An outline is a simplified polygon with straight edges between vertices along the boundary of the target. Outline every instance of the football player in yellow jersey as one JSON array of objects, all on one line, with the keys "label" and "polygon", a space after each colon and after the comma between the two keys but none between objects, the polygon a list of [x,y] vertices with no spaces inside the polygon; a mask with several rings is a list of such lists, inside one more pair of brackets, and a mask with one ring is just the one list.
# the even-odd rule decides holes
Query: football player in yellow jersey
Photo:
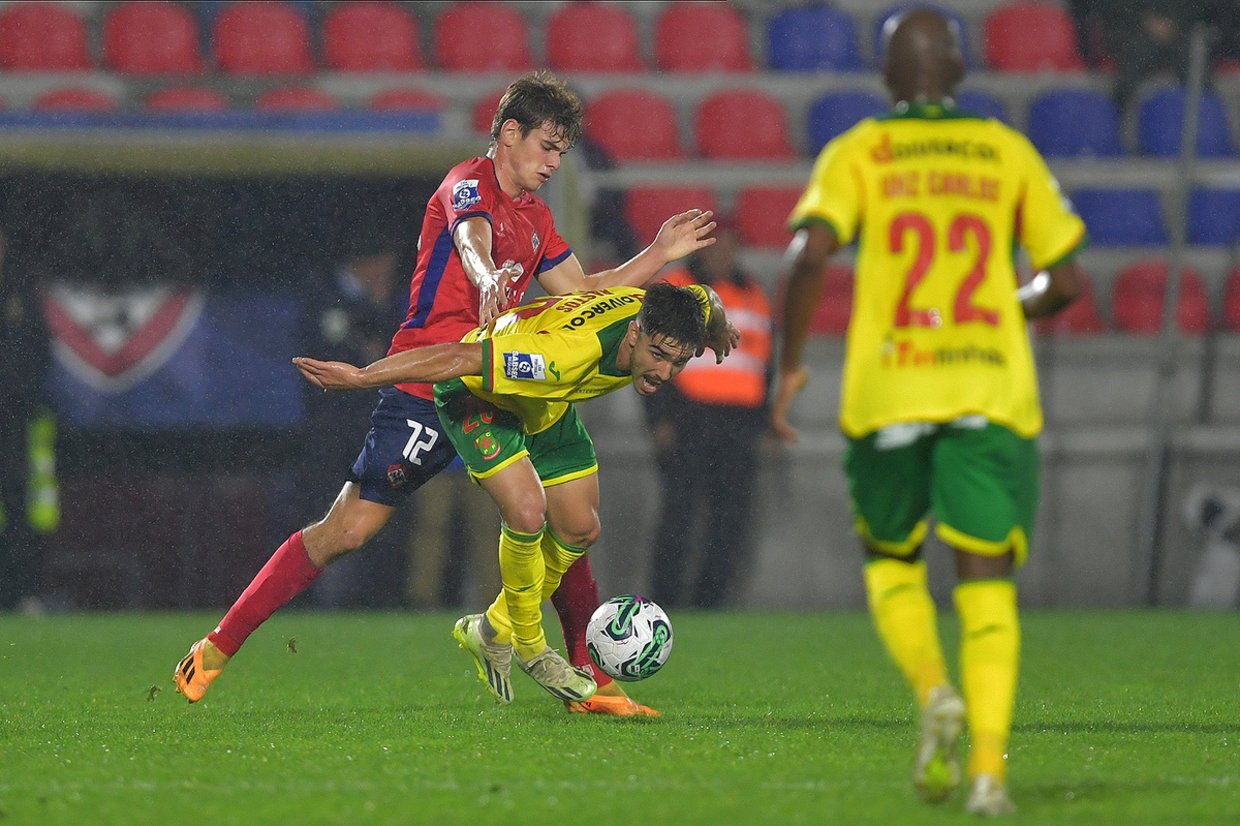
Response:
[{"label": "football player in yellow jersey", "polygon": [[[922,720],[913,779],[924,799],[945,800],[961,782],[955,744],[967,719],[970,732],[968,811],[991,816],[1012,811],[1004,774],[1021,644],[1012,572],[1026,557],[1039,494],[1039,458],[1035,440],[1042,423],[1026,319],[1056,312],[1076,298],[1084,275],[1074,260],[1087,235],[1040,156],[1023,136],[1001,123],[958,111],[951,97],[965,70],[955,25],[933,10],[914,9],[886,24],[883,72],[895,105],[890,114],[865,120],[825,146],[789,222],[794,232],[772,426],[785,441],[798,437],[788,418],[792,401],[808,379],[801,357],[828,256],[857,240],[856,280],[843,377],[840,424],[848,442],[845,463],[857,532],[867,553],[864,573],[869,607],[881,640],[915,693]],[[937,536],[955,551],[957,580],[953,599],[962,625],[960,660],[963,700],[947,675],[921,551],[932,513]],[[1026,250],[1039,276],[1019,290],[1013,260],[1017,243]]]},{"label": "football player in yellow jersey", "polygon": [[[498,504],[502,519],[499,555],[503,591],[486,613],[463,617],[453,634],[475,661],[480,677],[498,702],[511,703],[510,667],[514,652],[519,666],[552,695],[568,703],[588,701],[597,687],[588,670],[574,667],[547,645],[541,622],[541,603],[554,593],[564,572],[598,538],[599,491],[594,447],[572,403],[610,393],[630,383],[642,395],[653,393],[709,346],[721,361],[739,339],[714,291],[700,285],[678,287],[663,283],[649,289],[613,288],[539,299],[506,312],[457,343],[430,345],[389,356],[363,368],[299,357],[293,361],[307,379],[326,390],[377,388],[403,382],[434,381],[438,418],[472,476]],[[565,543],[557,526],[586,518],[594,527],[580,544]]]}]

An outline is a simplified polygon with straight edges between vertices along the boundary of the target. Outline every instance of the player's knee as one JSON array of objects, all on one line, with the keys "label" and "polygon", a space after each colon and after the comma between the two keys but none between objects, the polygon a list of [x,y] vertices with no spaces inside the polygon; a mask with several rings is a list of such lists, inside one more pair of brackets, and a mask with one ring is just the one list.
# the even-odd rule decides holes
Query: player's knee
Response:
[{"label": "player's knee", "polygon": [[535,534],[542,530],[545,520],[545,503],[532,501],[505,510],[503,514],[503,520],[510,530],[525,534]]},{"label": "player's knee", "polygon": [[597,540],[602,530],[598,519],[596,515],[591,519],[583,519],[580,523],[564,526],[560,529],[552,527],[560,541],[569,545],[585,548],[591,547]]}]

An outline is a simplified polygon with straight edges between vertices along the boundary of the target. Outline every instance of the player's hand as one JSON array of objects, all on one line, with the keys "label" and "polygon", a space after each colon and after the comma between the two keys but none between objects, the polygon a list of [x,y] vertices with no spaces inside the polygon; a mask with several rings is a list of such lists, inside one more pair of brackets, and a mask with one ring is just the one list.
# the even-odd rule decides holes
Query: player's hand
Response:
[{"label": "player's hand", "polygon": [[366,387],[361,376],[361,369],[351,364],[333,361],[321,361],[306,357],[295,357],[291,361],[308,381],[326,391],[333,390],[341,390],[362,389]]},{"label": "player's hand", "polygon": [[790,424],[788,416],[793,401],[809,382],[809,372],[803,367],[798,367],[793,370],[781,372],[777,380],[771,411],[770,423],[772,430],[778,438],[787,443],[794,444],[799,440],[799,432]]},{"label": "player's hand", "polygon": [[[706,347],[712,350],[715,354],[717,364],[721,363],[740,342],[740,331],[729,321],[725,329],[717,336],[710,339],[706,342]],[[704,350],[695,355],[701,356]]]},{"label": "player's hand", "polygon": [[714,212],[692,209],[673,216],[663,223],[652,245],[663,254],[665,262],[671,262],[715,243],[716,239],[708,236],[716,228],[716,224],[712,219]]},{"label": "player's hand", "polygon": [[511,286],[523,273],[523,266],[509,262],[503,266],[488,272],[478,285],[480,294],[479,305],[479,327],[485,327],[496,317],[506,311],[511,300]]}]

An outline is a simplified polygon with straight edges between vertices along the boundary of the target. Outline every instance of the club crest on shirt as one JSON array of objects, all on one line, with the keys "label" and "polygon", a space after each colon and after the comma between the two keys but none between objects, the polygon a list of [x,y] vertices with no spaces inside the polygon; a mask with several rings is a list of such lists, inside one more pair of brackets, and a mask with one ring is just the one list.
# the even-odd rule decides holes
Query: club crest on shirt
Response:
[{"label": "club crest on shirt", "polygon": [[546,380],[546,363],[544,357],[537,353],[524,353],[515,351],[503,353],[504,364],[503,368],[505,376],[510,379],[519,380]]},{"label": "club crest on shirt", "polygon": [[402,464],[398,463],[388,466],[386,473],[389,486],[393,488],[399,488],[404,486],[409,481],[406,469]]},{"label": "club crest on shirt", "polygon": [[455,212],[460,212],[480,202],[481,198],[478,189],[479,179],[468,179],[457,182],[453,187],[452,206]]},{"label": "club crest on shirt", "polygon": [[474,439],[474,445],[484,460],[491,460],[501,452],[501,444],[490,431],[486,431]]}]

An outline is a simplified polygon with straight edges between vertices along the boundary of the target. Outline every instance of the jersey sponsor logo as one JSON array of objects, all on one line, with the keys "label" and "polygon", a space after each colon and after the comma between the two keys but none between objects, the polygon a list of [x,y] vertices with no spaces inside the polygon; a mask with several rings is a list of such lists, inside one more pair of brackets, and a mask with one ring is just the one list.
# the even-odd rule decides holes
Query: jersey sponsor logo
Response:
[{"label": "jersey sponsor logo", "polygon": [[977,364],[1004,368],[1007,364],[1007,359],[1001,351],[995,348],[970,345],[959,347],[948,347],[920,348],[907,338],[888,342],[883,348],[882,362],[885,367],[936,367],[969,364]]},{"label": "jersey sponsor logo", "polygon": [[[584,325],[589,319],[612,310],[619,309],[637,302],[637,298],[631,295],[620,295],[609,297],[584,307],[561,328],[568,330]],[[557,309],[563,310],[568,309],[575,309],[581,307],[581,302],[565,302],[569,307],[557,305]]]},{"label": "jersey sponsor logo", "polygon": [[453,187],[452,207],[454,211],[461,212],[478,203],[482,200],[478,190],[479,179],[468,179],[457,182]]},{"label": "jersey sponsor logo", "polygon": [[1000,161],[998,149],[990,144],[968,139],[934,139],[916,140],[894,143],[890,133],[882,133],[877,144],[870,148],[870,157],[877,164],[930,156],[943,156],[995,162]]},{"label": "jersey sponsor logo", "polygon": [[515,380],[546,380],[546,363],[543,355],[536,353],[524,353],[517,351],[504,353],[504,374],[507,378]]}]

